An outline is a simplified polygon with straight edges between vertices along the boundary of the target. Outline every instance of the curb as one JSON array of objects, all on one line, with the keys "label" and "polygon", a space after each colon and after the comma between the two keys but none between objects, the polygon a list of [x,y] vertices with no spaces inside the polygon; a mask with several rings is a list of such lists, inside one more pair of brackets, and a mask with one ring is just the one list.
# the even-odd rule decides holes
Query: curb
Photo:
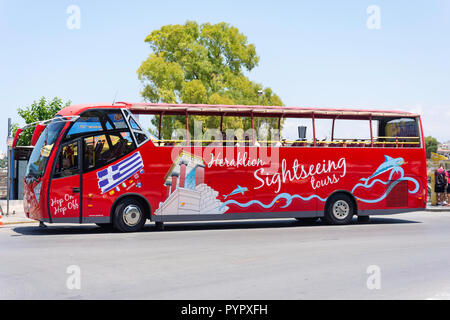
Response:
[{"label": "curb", "polygon": [[4,222],[1,224],[0,225],[0,229],[1,227],[2,226],[18,224],[25,224],[36,223],[40,223],[37,221],[14,221],[12,222]]},{"label": "curb", "polygon": [[434,205],[431,204],[431,202],[427,202],[427,204],[425,210],[425,211],[430,212],[450,212],[450,206]]},{"label": "curb", "polygon": [[425,211],[430,212],[450,212],[450,207],[446,208],[429,208],[425,209]]}]

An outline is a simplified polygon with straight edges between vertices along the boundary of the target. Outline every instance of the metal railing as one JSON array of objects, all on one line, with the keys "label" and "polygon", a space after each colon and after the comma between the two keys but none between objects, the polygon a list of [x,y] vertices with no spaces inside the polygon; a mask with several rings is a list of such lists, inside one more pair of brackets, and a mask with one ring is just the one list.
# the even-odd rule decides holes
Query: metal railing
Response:
[{"label": "metal railing", "polygon": [[[313,141],[307,140],[289,140],[285,139],[279,140],[256,140],[254,144],[251,140],[193,140],[171,139],[151,139],[153,143],[159,146],[164,146],[185,145],[185,146],[198,144],[207,145],[237,146],[255,146],[290,147],[342,147],[381,148],[405,148],[420,147],[420,137],[382,137],[380,136],[372,140],[368,139],[336,139],[332,141],[320,140]],[[419,141],[401,141],[406,139],[417,140]],[[393,140],[395,141],[383,141],[387,139]],[[384,139],[381,141],[378,139]]]}]

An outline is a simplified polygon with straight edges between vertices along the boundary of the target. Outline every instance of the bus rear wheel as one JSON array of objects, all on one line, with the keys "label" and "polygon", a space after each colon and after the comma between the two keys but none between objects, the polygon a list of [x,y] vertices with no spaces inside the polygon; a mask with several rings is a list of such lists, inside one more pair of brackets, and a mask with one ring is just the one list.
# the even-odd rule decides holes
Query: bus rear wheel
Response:
[{"label": "bus rear wheel", "polygon": [[145,213],[144,209],[141,203],[137,200],[133,198],[128,198],[120,201],[117,205],[115,209],[113,222],[114,228],[121,232],[136,232],[141,230],[145,224],[146,220]]},{"label": "bus rear wheel", "polygon": [[324,215],[325,222],[332,225],[342,225],[349,224],[352,220],[353,216],[355,213],[355,207],[353,201],[350,196],[340,193],[333,196],[326,207]]}]

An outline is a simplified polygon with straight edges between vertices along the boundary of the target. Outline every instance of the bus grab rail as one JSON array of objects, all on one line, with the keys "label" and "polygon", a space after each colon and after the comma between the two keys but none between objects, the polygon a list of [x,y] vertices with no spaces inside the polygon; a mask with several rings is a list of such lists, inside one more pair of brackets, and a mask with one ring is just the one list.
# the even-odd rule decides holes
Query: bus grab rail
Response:
[{"label": "bus grab rail", "polygon": [[[190,140],[164,139],[150,139],[156,143],[181,143],[185,142],[192,143],[250,143],[250,140]],[[350,145],[364,145],[372,143],[370,140],[365,140],[353,141],[355,140],[343,141],[335,140],[333,141],[316,141],[316,145],[327,144],[339,144],[343,146]],[[271,144],[275,143],[288,144],[295,144],[312,145],[315,143],[312,141],[284,140],[267,140],[263,141],[257,140],[256,143]],[[397,144],[406,145],[419,145],[421,142],[384,142],[374,141],[373,144],[384,145],[384,144],[393,145],[399,145]]]},{"label": "bus grab rail", "polygon": [[[42,125],[46,125],[51,122],[55,120],[58,120],[67,122],[76,121],[81,116],[77,115],[76,116],[72,116],[56,117],[46,120],[38,121],[28,124],[24,125],[26,126],[20,127],[24,130],[37,125],[39,124]],[[66,119],[66,118],[70,118],[71,119]]]},{"label": "bus grab rail", "polygon": [[[19,137],[25,130],[35,126],[37,127],[38,125],[45,126],[51,122],[55,120],[59,120],[65,122],[70,122],[75,121],[79,118],[80,118],[79,114],[74,116],[55,117],[51,119],[38,121],[24,125],[23,127],[18,128],[15,134],[14,139],[12,144],[12,148],[15,148],[19,139]],[[36,142],[37,138],[33,136],[32,138],[32,142]],[[31,145],[34,146],[34,144]]]}]

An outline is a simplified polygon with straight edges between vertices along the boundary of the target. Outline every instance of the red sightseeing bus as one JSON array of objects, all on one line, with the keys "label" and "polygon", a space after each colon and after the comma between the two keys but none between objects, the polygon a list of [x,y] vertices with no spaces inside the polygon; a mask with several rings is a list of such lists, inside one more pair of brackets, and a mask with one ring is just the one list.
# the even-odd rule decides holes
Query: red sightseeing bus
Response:
[{"label": "red sightseeing bus", "polygon": [[[76,105],[63,108],[54,119],[37,125],[32,140],[34,147],[27,169],[24,185],[24,208],[28,218],[50,223],[95,223],[101,226],[112,226],[123,233],[141,230],[148,219],[162,229],[164,222],[273,218],[295,218],[299,220],[323,220],[330,224],[349,224],[354,216],[364,221],[370,216],[423,210],[426,206],[426,157],[421,120],[419,114],[397,111],[303,108],[295,107],[128,103],[121,102],[113,104]],[[151,124],[148,130],[141,125],[146,121]]]}]

